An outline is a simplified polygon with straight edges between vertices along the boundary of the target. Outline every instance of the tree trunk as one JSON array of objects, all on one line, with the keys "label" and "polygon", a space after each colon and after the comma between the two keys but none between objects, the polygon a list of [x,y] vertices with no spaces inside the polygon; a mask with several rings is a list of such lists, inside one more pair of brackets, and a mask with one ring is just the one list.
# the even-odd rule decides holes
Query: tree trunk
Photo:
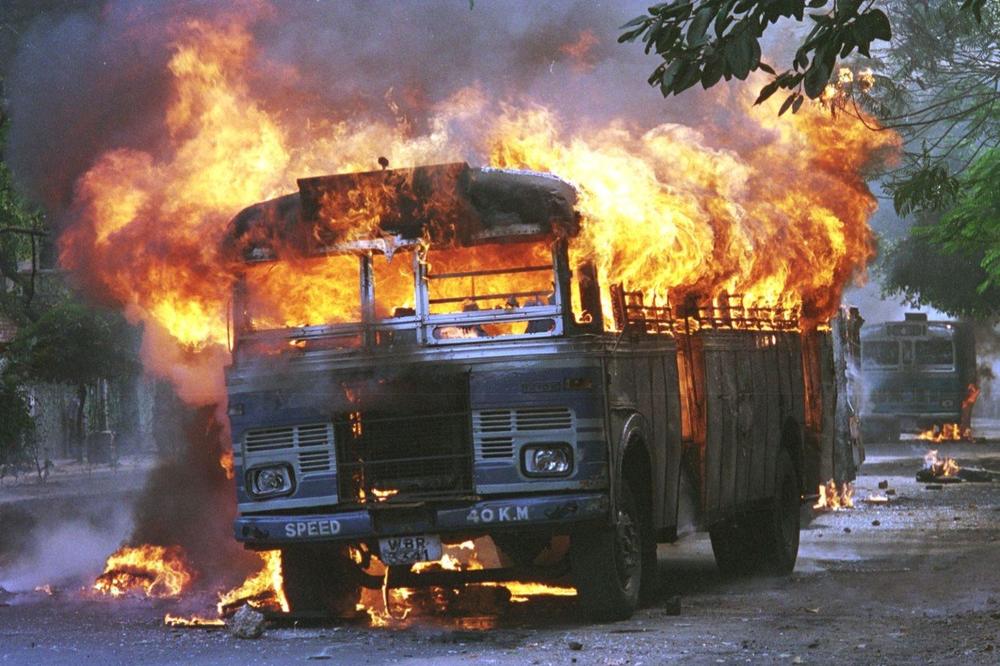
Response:
[{"label": "tree trunk", "polygon": [[87,386],[81,383],[77,388],[77,395],[78,401],[75,426],[77,441],[77,460],[84,461],[87,457],[85,453],[86,434],[84,431],[85,405],[87,394]]}]

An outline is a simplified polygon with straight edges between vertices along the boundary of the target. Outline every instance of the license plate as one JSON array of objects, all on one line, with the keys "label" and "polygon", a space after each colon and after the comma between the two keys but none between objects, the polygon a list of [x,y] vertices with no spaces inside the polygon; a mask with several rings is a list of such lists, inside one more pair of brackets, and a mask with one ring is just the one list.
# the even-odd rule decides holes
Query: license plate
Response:
[{"label": "license plate", "polygon": [[419,562],[440,560],[442,556],[441,538],[437,535],[422,535],[385,538],[379,540],[380,559],[386,566],[407,565]]}]

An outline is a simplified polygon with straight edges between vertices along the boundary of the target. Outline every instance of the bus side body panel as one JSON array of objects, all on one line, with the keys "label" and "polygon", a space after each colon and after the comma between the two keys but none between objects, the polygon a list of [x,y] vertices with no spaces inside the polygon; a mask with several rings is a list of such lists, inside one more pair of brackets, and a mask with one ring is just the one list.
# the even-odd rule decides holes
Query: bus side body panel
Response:
[{"label": "bus side body panel", "polygon": [[639,338],[634,340],[624,340],[612,347],[607,357],[608,422],[612,424],[610,439],[613,444],[617,441],[614,459],[615,479],[621,479],[622,461],[630,437],[638,436],[648,451],[653,513],[653,525],[661,540],[670,541],[676,536],[679,481],[681,460],[680,417],[677,370],[676,346],[670,338]]},{"label": "bus side body panel", "polygon": [[[801,443],[801,433],[804,423],[804,382],[801,341],[799,333],[713,330],[704,330],[691,335],[692,360],[701,360],[701,367],[694,366],[691,370],[704,376],[704,440],[692,442],[701,451],[703,520],[705,526],[710,526],[730,516],[750,509],[773,496],[776,461],[786,427],[795,429]],[[805,452],[800,448],[791,452],[798,462],[802,460]]]}]

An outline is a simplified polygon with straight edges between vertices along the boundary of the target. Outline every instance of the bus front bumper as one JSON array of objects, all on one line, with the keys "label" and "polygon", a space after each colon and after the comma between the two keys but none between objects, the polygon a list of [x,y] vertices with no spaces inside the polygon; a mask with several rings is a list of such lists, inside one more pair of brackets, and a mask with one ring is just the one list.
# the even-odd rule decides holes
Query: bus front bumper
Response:
[{"label": "bus front bumper", "polygon": [[565,527],[574,523],[607,519],[610,503],[605,493],[578,493],[556,495],[511,497],[485,500],[459,505],[400,507],[398,511],[390,506],[382,505],[375,509],[362,509],[324,513],[307,513],[292,515],[244,515],[237,518],[234,525],[236,539],[253,548],[311,542],[355,542],[380,537],[422,534],[459,535],[489,534],[501,530],[538,527]]}]

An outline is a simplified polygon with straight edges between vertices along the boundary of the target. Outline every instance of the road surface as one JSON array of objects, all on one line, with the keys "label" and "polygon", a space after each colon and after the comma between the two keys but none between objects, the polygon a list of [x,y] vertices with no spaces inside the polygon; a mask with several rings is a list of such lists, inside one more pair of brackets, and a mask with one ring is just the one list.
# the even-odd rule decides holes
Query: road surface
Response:
[{"label": "road surface", "polygon": [[[914,440],[868,448],[868,461],[855,487],[856,509],[807,517],[797,569],[788,579],[725,580],[715,570],[707,538],[696,536],[658,551],[666,584],[661,602],[623,622],[599,625],[581,619],[571,598],[539,598],[506,607],[498,614],[413,618],[403,627],[376,629],[359,624],[312,626],[275,623],[257,640],[237,640],[221,630],[173,629],[161,624],[164,613],[180,610],[175,602],[95,600],[72,589],[52,597],[40,592],[0,595],[0,663],[109,664],[258,664],[311,662],[390,664],[436,663],[542,664],[777,663],[996,664],[1000,659],[1000,484],[962,484],[931,491],[913,479],[928,445]],[[939,444],[939,450],[965,464],[1000,469],[1000,440],[985,443]],[[883,480],[897,492],[888,506],[864,502]],[[680,615],[673,607],[675,594],[680,596]]]}]

